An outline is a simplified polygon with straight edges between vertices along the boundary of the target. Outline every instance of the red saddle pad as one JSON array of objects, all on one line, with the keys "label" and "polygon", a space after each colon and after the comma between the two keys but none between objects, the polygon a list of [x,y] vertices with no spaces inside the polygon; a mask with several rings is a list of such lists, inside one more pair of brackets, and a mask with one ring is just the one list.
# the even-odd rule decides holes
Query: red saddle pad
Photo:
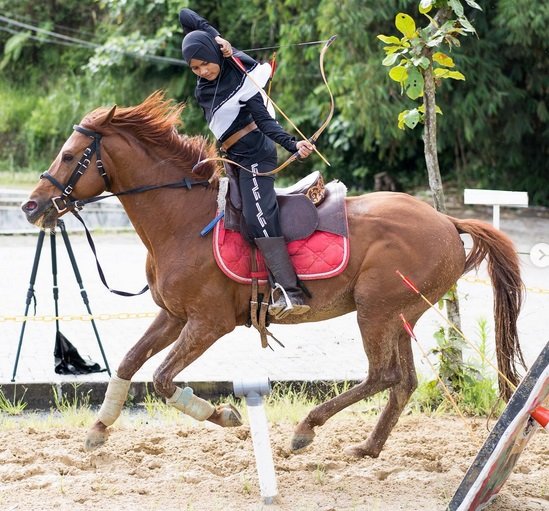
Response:
[{"label": "red saddle pad", "polygon": [[[321,231],[315,231],[312,235],[305,239],[293,241],[288,244],[288,251],[295,269],[300,279],[305,280],[325,279],[336,276],[343,272],[348,264],[349,256],[349,239],[339,235]],[[238,231],[225,230],[223,219],[216,224],[214,231],[213,242],[214,256],[219,267],[230,278],[240,283],[251,284],[251,248]],[[267,270],[261,253],[257,250],[257,275],[260,280],[267,280]]]}]

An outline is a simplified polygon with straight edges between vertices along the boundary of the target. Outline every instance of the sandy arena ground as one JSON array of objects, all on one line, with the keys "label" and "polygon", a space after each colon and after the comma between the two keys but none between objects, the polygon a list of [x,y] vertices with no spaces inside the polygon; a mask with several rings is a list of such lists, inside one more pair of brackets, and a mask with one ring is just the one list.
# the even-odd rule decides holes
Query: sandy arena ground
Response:
[{"label": "sandy arena ground", "polygon": [[[278,481],[279,501],[271,506],[264,505],[260,497],[249,426],[230,429],[183,423],[160,423],[123,421],[120,427],[114,429],[107,445],[91,453],[84,451],[83,444],[86,428],[65,426],[44,428],[30,425],[0,428],[0,507],[0,511],[45,510],[123,510],[248,511],[255,510],[290,511],[436,511],[445,509],[469,466],[488,434],[486,419],[467,419],[466,425],[460,418],[410,415],[401,419],[378,459],[352,459],[343,454],[343,447],[363,440],[374,426],[375,417],[354,412],[340,414],[318,430],[314,444],[300,454],[290,454],[288,447],[293,428],[289,423],[271,426],[271,438]],[[508,481],[488,511],[534,511],[549,510],[549,436],[542,430],[538,430],[524,452]]]}]

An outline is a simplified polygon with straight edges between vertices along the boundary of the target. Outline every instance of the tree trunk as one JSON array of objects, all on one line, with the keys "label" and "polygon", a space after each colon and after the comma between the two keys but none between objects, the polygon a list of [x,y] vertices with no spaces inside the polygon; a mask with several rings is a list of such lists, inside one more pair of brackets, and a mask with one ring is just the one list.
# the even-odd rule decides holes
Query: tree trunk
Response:
[{"label": "tree trunk", "polygon": [[[424,94],[423,98],[424,110],[424,130],[423,134],[424,152],[428,174],[430,188],[432,192],[435,209],[445,214],[447,213],[443,188],[438,159],[437,142],[436,107],[436,101],[435,82],[432,64],[424,72]],[[453,370],[455,377],[450,376],[450,380],[459,381],[460,370],[463,364],[463,357],[460,340],[457,333],[450,327],[447,331],[447,337],[450,349],[442,356],[449,356],[447,362]],[[459,305],[457,294],[457,283],[452,290],[451,297],[446,301],[447,317],[461,331],[461,323]],[[451,13],[446,9],[442,9],[437,14],[435,18],[438,24],[444,23]]]},{"label": "tree trunk", "polygon": [[424,148],[424,152],[429,180],[429,185],[432,192],[435,208],[439,211],[445,214],[447,213],[443,188],[438,161],[437,144],[436,110],[435,89],[435,84],[432,65],[424,71],[424,92],[423,101],[425,110],[424,117],[424,130],[423,134]]}]

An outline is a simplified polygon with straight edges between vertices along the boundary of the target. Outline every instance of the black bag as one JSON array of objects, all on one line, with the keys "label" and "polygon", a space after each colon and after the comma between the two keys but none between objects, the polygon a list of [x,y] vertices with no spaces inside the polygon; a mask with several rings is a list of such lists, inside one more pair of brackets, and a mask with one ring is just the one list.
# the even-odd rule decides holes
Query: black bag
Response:
[{"label": "black bag", "polygon": [[61,332],[57,331],[56,336],[54,353],[55,367],[55,372],[58,374],[74,374],[72,375],[86,374],[106,371],[106,369],[102,369],[98,363],[84,360],[79,354],[77,350]]}]

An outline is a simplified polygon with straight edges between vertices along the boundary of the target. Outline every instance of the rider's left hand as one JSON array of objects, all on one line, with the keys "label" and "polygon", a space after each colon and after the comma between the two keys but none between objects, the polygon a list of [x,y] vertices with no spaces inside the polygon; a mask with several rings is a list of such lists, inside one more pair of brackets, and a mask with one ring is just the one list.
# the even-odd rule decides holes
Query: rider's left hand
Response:
[{"label": "rider's left hand", "polygon": [[302,140],[297,142],[297,148],[299,155],[300,158],[307,158],[314,150],[314,145],[310,142],[307,140]]},{"label": "rider's left hand", "polygon": [[219,44],[221,52],[222,52],[223,56],[227,58],[231,56],[233,52],[231,44],[226,40],[220,37],[221,36],[215,36],[215,41]]}]

